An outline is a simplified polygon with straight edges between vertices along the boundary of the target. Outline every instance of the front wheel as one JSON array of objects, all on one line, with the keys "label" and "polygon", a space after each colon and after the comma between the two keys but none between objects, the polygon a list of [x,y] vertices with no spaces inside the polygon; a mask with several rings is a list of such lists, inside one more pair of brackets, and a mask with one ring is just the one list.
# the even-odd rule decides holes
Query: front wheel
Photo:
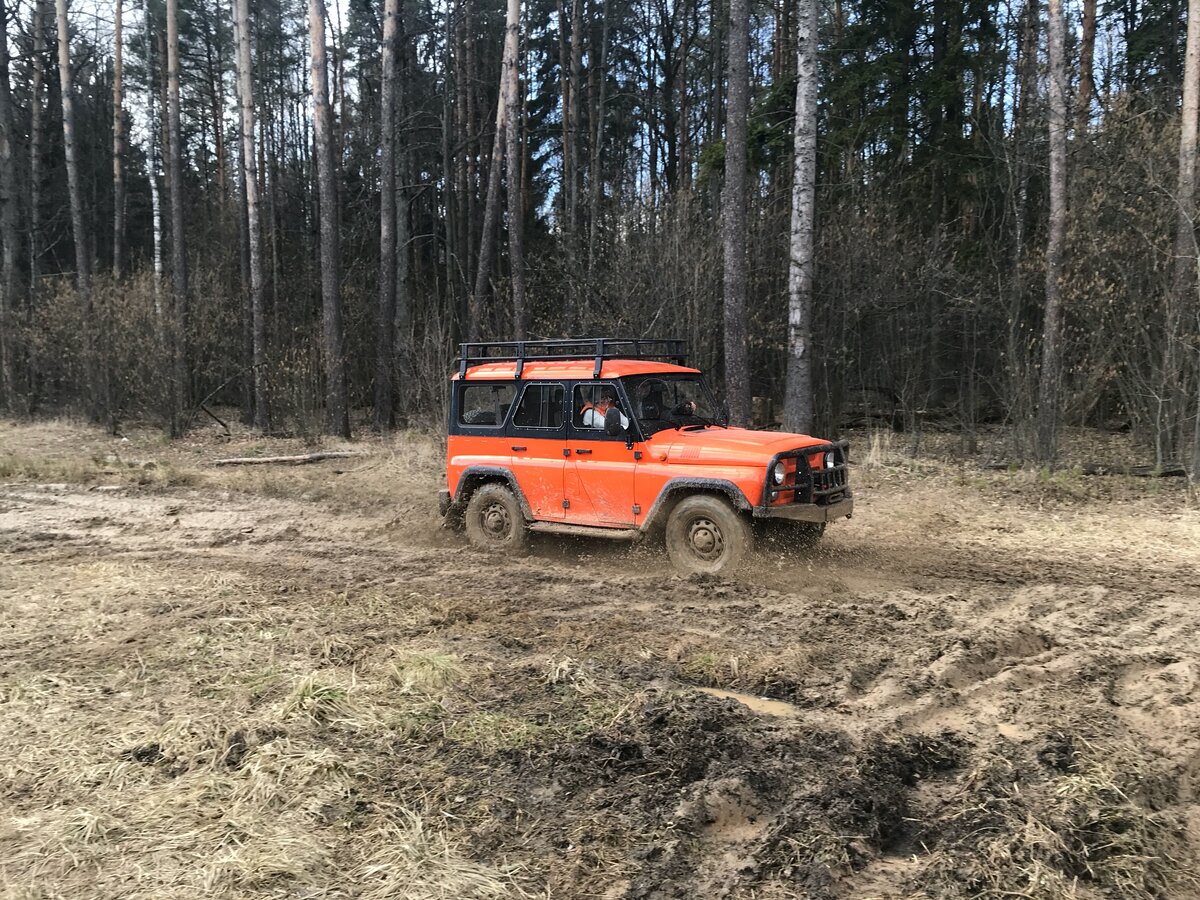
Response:
[{"label": "front wheel", "polygon": [[526,551],[528,543],[528,529],[520,506],[512,491],[504,484],[490,483],[482,486],[472,494],[464,516],[467,536],[472,544],[481,549],[506,553],[510,555],[521,555]]},{"label": "front wheel", "polygon": [[668,518],[665,537],[668,554],[675,568],[685,574],[715,574],[732,570],[744,557],[749,541],[749,528],[745,520],[723,499],[710,495],[694,495],[681,500],[674,508]]}]

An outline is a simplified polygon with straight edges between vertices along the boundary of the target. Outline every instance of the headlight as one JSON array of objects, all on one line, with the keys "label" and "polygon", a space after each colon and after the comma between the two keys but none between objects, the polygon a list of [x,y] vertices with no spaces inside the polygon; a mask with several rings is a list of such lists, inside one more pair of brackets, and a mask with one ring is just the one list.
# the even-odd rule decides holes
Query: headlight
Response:
[{"label": "headlight", "polygon": [[824,467],[827,469],[833,469],[836,465],[835,454],[831,451],[825,453],[824,458]]},{"label": "headlight", "polygon": [[786,470],[784,464],[781,462],[777,462],[773,468],[772,475],[774,482],[778,485],[782,485],[786,476]]}]

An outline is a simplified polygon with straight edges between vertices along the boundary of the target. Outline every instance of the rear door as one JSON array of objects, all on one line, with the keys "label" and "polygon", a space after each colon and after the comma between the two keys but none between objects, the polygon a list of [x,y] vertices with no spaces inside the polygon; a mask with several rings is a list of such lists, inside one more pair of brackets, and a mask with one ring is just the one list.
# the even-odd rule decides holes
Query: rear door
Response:
[{"label": "rear door", "polygon": [[[599,401],[602,388],[618,389],[614,382],[593,381],[573,383],[571,399],[571,421],[566,446],[567,454],[565,476],[566,521],[575,524],[630,527],[634,525],[634,450],[628,447],[626,436],[609,437],[601,427],[590,427],[584,424],[584,413]],[[618,408],[628,419],[628,405],[618,390]]]},{"label": "rear door", "polygon": [[562,382],[525,382],[514,411],[508,431],[512,456],[512,469],[536,519],[562,519],[566,511],[563,504],[566,437],[564,407],[566,392]]}]

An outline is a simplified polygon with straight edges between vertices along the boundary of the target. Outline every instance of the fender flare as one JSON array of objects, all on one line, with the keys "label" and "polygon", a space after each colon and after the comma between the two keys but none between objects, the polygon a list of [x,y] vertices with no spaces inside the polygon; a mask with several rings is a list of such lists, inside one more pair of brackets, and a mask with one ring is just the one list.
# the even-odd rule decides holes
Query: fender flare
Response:
[{"label": "fender flare", "polygon": [[491,481],[501,480],[510,488],[516,497],[521,507],[523,514],[527,521],[533,521],[532,509],[526,497],[518,484],[511,470],[500,466],[469,466],[461,473],[454,492],[454,505],[464,509],[469,499],[468,485],[474,480]]},{"label": "fender flare", "polygon": [[641,531],[647,531],[655,526],[671,502],[679,495],[698,491],[717,492],[725,496],[737,510],[746,513],[752,513],[753,506],[739,487],[731,481],[719,479],[679,477],[670,480],[664,484],[640,527]]}]

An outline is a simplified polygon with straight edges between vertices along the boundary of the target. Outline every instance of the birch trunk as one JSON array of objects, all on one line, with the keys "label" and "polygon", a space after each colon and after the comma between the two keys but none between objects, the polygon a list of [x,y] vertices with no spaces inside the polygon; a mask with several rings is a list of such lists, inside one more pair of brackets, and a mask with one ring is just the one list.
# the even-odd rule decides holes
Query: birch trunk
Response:
[{"label": "birch trunk", "polygon": [[114,34],[113,89],[112,99],[113,107],[112,161],[113,173],[113,275],[115,280],[120,280],[124,273],[125,192],[124,175],[125,133],[125,117],[123,107],[123,0],[114,0]]},{"label": "birch trunk", "polygon": [[506,30],[503,54],[502,92],[505,96],[504,106],[506,110],[505,125],[507,204],[508,212],[508,233],[513,309],[513,335],[516,340],[524,340],[526,336],[526,312],[524,262],[524,211],[520,155],[519,116],[518,92],[520,83],[518,61],[521,0],[507,0]]},{"label": "birch trunk", "polygon": [[394,323],[396,308],[396,202],[395,112],[396,66],[399,0],[385,0],[381,57],[382,81],[380,131],[380,246],[379,295],[376,328],[376,349],[374,395],[374,426],[381,431],[391,428],[394,423]]},{"label": "birch trunk", "polygon": [[1060,286],[1066,219],[1066,135],[1067,121],[1066,98],[1067,89],[1064,38],[1065,27],[1062,0],[1049,0],[1048,26],[1049,80],[1048,132],[1049,136],[1049,211],[1045,282],[1045,303],[1037,425],[1037,455],[1040,463],[1052,464],[1056,456],[1060,398],[1061,356],[1061,326],[1062,316]]},{"label": "birch trunk", "polygon": [[748,38],[749,17],[747,0],[730,0],[728,80],[728,108],[726,132],[725,183],[722,201],[723,209],[725,390],[731,422],[738,425],[746,425],[750,417],[751,398],[746,337],[745,308],[747,284],[746,240],[747,206],[746,186],[747,182]]},{"label": "birch trunk", "polygon": [[[1200,297],[1197,292],[1197,247],[1195,238],[1197,142],[1200,113],[1200,0],[1192,0],[1189,5],[1182,105],[1176,205],[1178,209],[1174,251],[1171,308],[1180,311],[1196,307]],[[1194,484],[1200,478],[1200,370],[1198,370],[1195,424],[1189,477]],[[1171,371],[1163,374],[1172,377],[1176,374]],[[1175,337],[1172,329],[1169,339]]]},{"label": "birch trunk", "polygon": [[814,250],[817,124],[817,0],[802,0],[797,16],[797,85],[794,134],[794,178],[792,195],[790,257],[788,282],[789,298],[788,325],[788,362],[783,424],[786,431],[811,434],[814,429],[811,329],[814,285]]},{"label": "birch trunk", "polygon": [[79,300],[84,319],[84,326],[90,333],[92,313],[90,257],[88,251],[83,212],[83,188],[81,184],[75,130],[74,90],[71,68],[66,0],[56,0],[56,17],[58,37],[58,57],[60,76],[64,145],[68,182],[69,201],[76,262],[76,283]]},{"label": "birch trunk", "polygon": [[325,33],[326,12],[323,0],[309,0],[309,23],[311,50],[311,81],[319,195],[321,280],[323,320],[323,352],[326,392],[326,433],[345,438],[350,438],[342,308],[340,290],[340,258],[339,205],[337,187],[337,163],[335,154],[332,111],[330,104]]},{"label": "birch trunk", "polygon": [[185,427],[184,417],[189,398],[189,343],[190,315],[188,290],[187,252],[184,225],[184,213],[180,95],[180,67],[178,13],[178,0],[166,0],[167,32],[168,142],[166,157],[169,177],[174,318],[174,370],[175,407],[171,432],[178,437]]},{"label": "birch trunk", "polygon": [[260,431],[269,431],[271,422],[266,367],[266,327],[260,218],[258,158],[255,143],[255,120],[249,24],[249,0],[234,0],[235,36],[237,45],[236,62],[243,166],[245,179],[244,197],[248,236],[250,272],[250,303],[253,337],[254,427]]}]

